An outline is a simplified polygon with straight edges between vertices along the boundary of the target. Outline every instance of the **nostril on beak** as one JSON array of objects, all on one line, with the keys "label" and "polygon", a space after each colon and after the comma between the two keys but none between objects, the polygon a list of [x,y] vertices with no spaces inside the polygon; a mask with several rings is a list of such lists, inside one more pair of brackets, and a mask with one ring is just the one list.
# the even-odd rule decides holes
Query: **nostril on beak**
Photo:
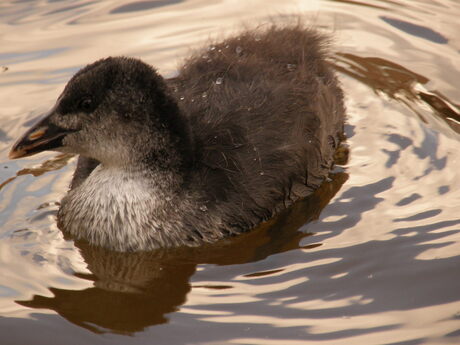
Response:
[{"label": "nostril on beak", "polygon": [[41,127],[29,134],[28,139],[31,141],[33,141],[40,138],[45,134],[47,127]]}]

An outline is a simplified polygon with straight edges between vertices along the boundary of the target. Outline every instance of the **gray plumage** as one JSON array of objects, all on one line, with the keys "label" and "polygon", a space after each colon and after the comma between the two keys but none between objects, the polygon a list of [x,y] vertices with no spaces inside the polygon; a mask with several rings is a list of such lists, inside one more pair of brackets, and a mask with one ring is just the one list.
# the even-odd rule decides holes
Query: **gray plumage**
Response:
[{"label": "gray plumage", "polygon": [[343,96],[336,78],[328,65],[325,39],[315,31],[298,26],[283,28],[273,27],[265,30],[249,31],[200,51],[187,60],[176,78],[164,81],[152,67],[136,59],[121,57],[113,57],[97,61],[78,72],[70,81],[58,101],[49,122],[68,132],[56,150],[80,154],[71,189],[62,202],[58,215],[58,224],[66,232],[95,244],[117,250],[147,250],[160,247],[200,245],[247,231],[318,187],[332,165],[332,157],[342,134],[344,114]]}]

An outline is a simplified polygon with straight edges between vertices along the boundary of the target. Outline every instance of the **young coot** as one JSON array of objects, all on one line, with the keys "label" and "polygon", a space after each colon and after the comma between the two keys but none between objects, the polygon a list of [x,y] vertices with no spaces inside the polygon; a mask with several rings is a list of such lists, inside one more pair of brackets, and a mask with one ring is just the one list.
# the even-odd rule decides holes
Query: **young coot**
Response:
[{"label": "young coot", "polygon": [[272,27],[264,30],[248,31],[198,52],[186,60],[177,77],[165,80],[152,67],[137,59],[124,57],[108,57],[86,66],[73,76],[50,112],[15,144],[10,153],[10,158],[23,157],[47,150],[80,154],[70,191],[63,199],[58,214],[58,224],[63,231],[93,244],[120,251],[153,249],[158,247],[195,246],[245,232],[318,187],[329,170],[343,129],[344,114],[343,95],[336,78],[326,60],[327,56],[325,39],[316,30],[299,27]]}]

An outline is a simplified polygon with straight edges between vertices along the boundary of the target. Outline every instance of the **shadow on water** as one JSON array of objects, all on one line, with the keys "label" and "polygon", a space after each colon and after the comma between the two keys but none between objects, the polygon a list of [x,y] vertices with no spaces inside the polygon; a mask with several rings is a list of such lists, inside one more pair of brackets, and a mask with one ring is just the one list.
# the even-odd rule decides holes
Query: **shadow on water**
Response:
[{"label": "shadow on water", "polygon": [[[341,187],[349,176],[343,172],[337,172],[315,192],[249,233],[212,245],[196,248],[181,248],[139,253],[119,253],[91,246],[82,242],[76,244],[92,274],[75,274],[80,278],[94,281],[94,286],[83,290],[73,290],[50,288],[53,297],[35,295],[31,300],[15,302],[26,307],[53,310],[69,321],[97,333],[103,333],[108,330],[115,333],[129,334],[140,331],[149,326],[167,322],[166,314],[174,311],[185,302],[187,295],[191,288],[189,281],[198,264],[234,265],[262,260],[271,255],[301,248],[307,249],[317,247],[321,243],[315,243],[300,247],[300,240],[313,234],[297,231],[302,225],[318,218],[319,214]],[[224,289],[228,287],[221,286],[204,286],[210,289]]]}]

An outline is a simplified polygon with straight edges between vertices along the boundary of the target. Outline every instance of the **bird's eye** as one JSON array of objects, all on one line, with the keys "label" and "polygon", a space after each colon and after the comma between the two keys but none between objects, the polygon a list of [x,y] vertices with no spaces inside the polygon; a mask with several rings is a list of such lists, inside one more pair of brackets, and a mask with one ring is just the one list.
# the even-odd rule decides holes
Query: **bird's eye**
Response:
[{"label": "bird's eye", "polygon": [[82,99],[81,100],[79,104],[79,108],[84,111],[87,112],[91,111],[93,106],[92,98],[86,97]]}]

